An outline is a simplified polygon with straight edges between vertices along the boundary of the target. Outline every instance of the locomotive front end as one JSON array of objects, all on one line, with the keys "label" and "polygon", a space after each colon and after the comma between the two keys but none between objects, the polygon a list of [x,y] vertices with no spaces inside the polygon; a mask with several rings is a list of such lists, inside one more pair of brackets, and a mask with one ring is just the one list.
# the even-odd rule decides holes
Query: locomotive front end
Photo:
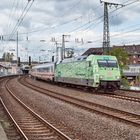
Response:
[{"label": "locomotive front end", "polygon": [[111,57],[107,56],[109,57],[103,57],[105,58],[101,60],[97,60],[99,69],[99,73],[100,85],[99,87],[102,89],[109,90],[114,90],[112,91],[119,89],[120,87],[120,80],[121,78],[119,66],[117,61],[116,57],[110,56]]}]

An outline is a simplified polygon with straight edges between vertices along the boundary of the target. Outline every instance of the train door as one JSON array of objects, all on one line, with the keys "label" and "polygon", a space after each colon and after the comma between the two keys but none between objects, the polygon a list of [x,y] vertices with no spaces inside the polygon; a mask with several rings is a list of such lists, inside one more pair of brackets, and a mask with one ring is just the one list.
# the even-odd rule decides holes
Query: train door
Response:
[{"label": "train door", "polygon": [[99,68],[97,62],[96,58],[95,60],[94,58],[93,65],[93,78],[94,80],[93,87],[98,87],[100,83],[99,72]]}]

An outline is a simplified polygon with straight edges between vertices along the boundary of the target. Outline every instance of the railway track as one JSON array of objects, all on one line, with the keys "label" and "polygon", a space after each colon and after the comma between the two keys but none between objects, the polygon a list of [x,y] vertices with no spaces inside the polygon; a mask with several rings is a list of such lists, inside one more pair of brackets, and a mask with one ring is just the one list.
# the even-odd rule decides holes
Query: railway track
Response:
[{"label": "railway track", "polygon": [[[15,140],[20,140],[18,139],[22,140],[26,140],[25,139],[21,132],[19,132],[20,130],[17,125],[14,119],[8,110],[1,97],[0,98],[0,119],[4,130],[8,139]],[[1,91],[4,87],[5,81],[8,80],[9,77],[4,77],[0,78],[0,93]]]},{"label": "railway track", "polygon": [[125,91],[130,92],[140,93],[140,91],[138,90],[134,90],[130,89],[132,90],[126,89],[121,89],[121,91]]},{"label": "railway track", "polygon": [[50,91],[50,90],[39,87],[36,86],[30,83],[23,78],[18,81],[23,85],[32,89],[46,95],[50,95],[49,96],[63,101],[74,105],[86,110],[93,112],[95,112],[102,115],[116,119],[120,121],[122,121],[126,123],[128,123],[135,126],[140,127],[140,116],[136,114],[131,113],[116,109],[105,106],[91,102],[80,99],[59,93],[52,91]]},{"label": "railway track", "polygon": [[[15,110],[11,110],[8,112],[12,113],[9,115],[12,116],[11,114],[14,114],[13,120],[14,120],[15,125],[18,129],[21,134],[24,138],[26,140],[73,140],[67,136],[51,124],[42,118],[31,109],[27,106],[21,101],[17,98],[9,87],[8,84],[8,80],[5,86],[7,90],[8,91],[12,98],[12,103],[14,104],[14,108],[16,108],[18,109],[17,113]],[[7,106],[5,105],[4,105],[5,107]]]},{"label": "railway track", "polygon": [[[131,96],[123,95],[122,93],[122,95],[118,92],[123,92],[121,91],[126,92],[133,92],[135,91],[123,90],[118,90],[117,93],[105,93],[101,92],[103,93],[98,92],[98,93],[92,90],[91,92],[90,88],[88,92],[90,94],[94,94],[100,96],[105,96],[105,97],[117,99],[124,100],[132,102],[140,103],[140,98]],[[81,92],[83,92],[83,88],[81,89],[78,88],[78,89],[74,87],[68,87],[66,88],[77,90]],[[140,93],[140,92],[137,91],[137,93]],[[49,84],[51,83],[46,83]]]},{"label": "railway track", "polygon": [[[129,92],[133,92],[135,91],[122,90],[118,90],[117,93],[99,93],[96,92],[96,93],[92,91],[88,91],[90,95],[91,94],[94,94],[100,96],[104,96],[109,98],[113,98],[117,99],[124,100],[132,102],[140,103],[140,98],[135,97],[131,96],[123,95],[123,92],[121,96],[121,94],[118,94],[118,92],[124,91],[122,92],[126,91],[124,92],[128,91]],[[80,90],[82,93],[83,91],[83,89],[77,89]],[[72,87],[68,87],[66,88],[73,89],[73,87],[71,88]],[[140,92],[137,91],[137,93],[140,93]],[[50,84],[49,82],[48,84]]]},{"label": "railway track", "polygon": [[[124,95],[120,95],[116,93],[111,94],[113,93],[105,93],[107,94],[101,93],[102,94],[92,93],[94,94],[102,96],[111,97],[109,98],[114,98],[118,99],[125,100],[132,102],[140,103],[140,98],[128,96]],[[119,92],[119,91],[118,90],[118,92]]]},{"label": "railway track", "polygon": [[18,140],[20,137],[20,140],[26,140],[23,134],[19,128],[17,124],[12,116],[8,110],[2,99],[0,97],[0,103],[2,107],[1,110],[2,108],[4,113],[5,111],[5,115],[9,117],[8,123],[8,125],[9,123],[8,128],[4,128],[5,130],[5,132],[6,134],[9,139],[13,139]]}]

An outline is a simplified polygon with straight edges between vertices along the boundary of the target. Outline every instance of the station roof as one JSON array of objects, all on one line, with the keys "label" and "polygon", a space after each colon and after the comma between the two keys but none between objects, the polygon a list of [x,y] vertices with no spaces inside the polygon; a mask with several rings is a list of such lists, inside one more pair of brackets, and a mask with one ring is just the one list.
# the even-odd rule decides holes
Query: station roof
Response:
[{"label": "station roof", "polygon": [[102,55],[103,53],[103,48],[91,48],[89,49],[81,55],[89,55],[93,54],[98,55]]},{"label": "station roof", "polygon": [[128,72],[124,72],[124,75],[127,77],[135,77],[139,76],[139,73],[136,73],[132,72],[134,73]]},{"label": "station roof", "polygon": [[[135,54],[140,55],[140,45],[136,45],[134,44],[132,45],[126,45],[118,46],[120,45],[116,46],[118,45],[113,45],[113,47],[110,47],[110,49],[115,48],[122,48],[128,52],[128,54],[133,55]],[[90,48],[85,52],[81,55],[89,55],[93,54],[98,55],[102,55],[103,53],[103,48],[101,47],[97,48]]]}]

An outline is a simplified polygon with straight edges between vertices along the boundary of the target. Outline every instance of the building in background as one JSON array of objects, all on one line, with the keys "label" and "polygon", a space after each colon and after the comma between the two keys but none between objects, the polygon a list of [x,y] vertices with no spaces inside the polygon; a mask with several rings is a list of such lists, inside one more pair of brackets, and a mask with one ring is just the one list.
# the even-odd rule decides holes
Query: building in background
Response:
[{"label": "building in background", "polygon": [[112,46],[116,48],[120,48],[120,47],[127,51],[129,55],[129,64],[132,65],[136,65],[140,64],[140,45],[138,45],[132,44],[134,45],[130,45],[116,46]]},{"label": "building in background", "polygon": [[[134,45],[130,45],[116,46],[115,45],[109,49],[116,48],[122,48],[127,51],[129,55],[129,61],[130,59],[129,63],[130,62],[129,64],[131,65],[135,65],[140,64],[140,45],[138,45],[132,44]],[[82,54],[85,55],[96,54],[96,55],[100,54],[99,55],[103,54],[103,48],[92,48],[88,49],[85,53]]]},{"label": "building in background", "polygon": [[[132,44],[134,45],[129,45],[117,46],[115,45],[109,49],[116,48],[123,48],[127,53],[128,51],[129,59],[129,63],[128,68],[127,70],[123,70],[124,74],[130,81],[134,81],[134,83],[136,83],[136,79],[140,76],[140,45],[138,45]],[[85,53],[82,54],[85,55],[91,55],[89,54],[102,55],[103,53],[103,48],[92,48],[88,49]]]}]

